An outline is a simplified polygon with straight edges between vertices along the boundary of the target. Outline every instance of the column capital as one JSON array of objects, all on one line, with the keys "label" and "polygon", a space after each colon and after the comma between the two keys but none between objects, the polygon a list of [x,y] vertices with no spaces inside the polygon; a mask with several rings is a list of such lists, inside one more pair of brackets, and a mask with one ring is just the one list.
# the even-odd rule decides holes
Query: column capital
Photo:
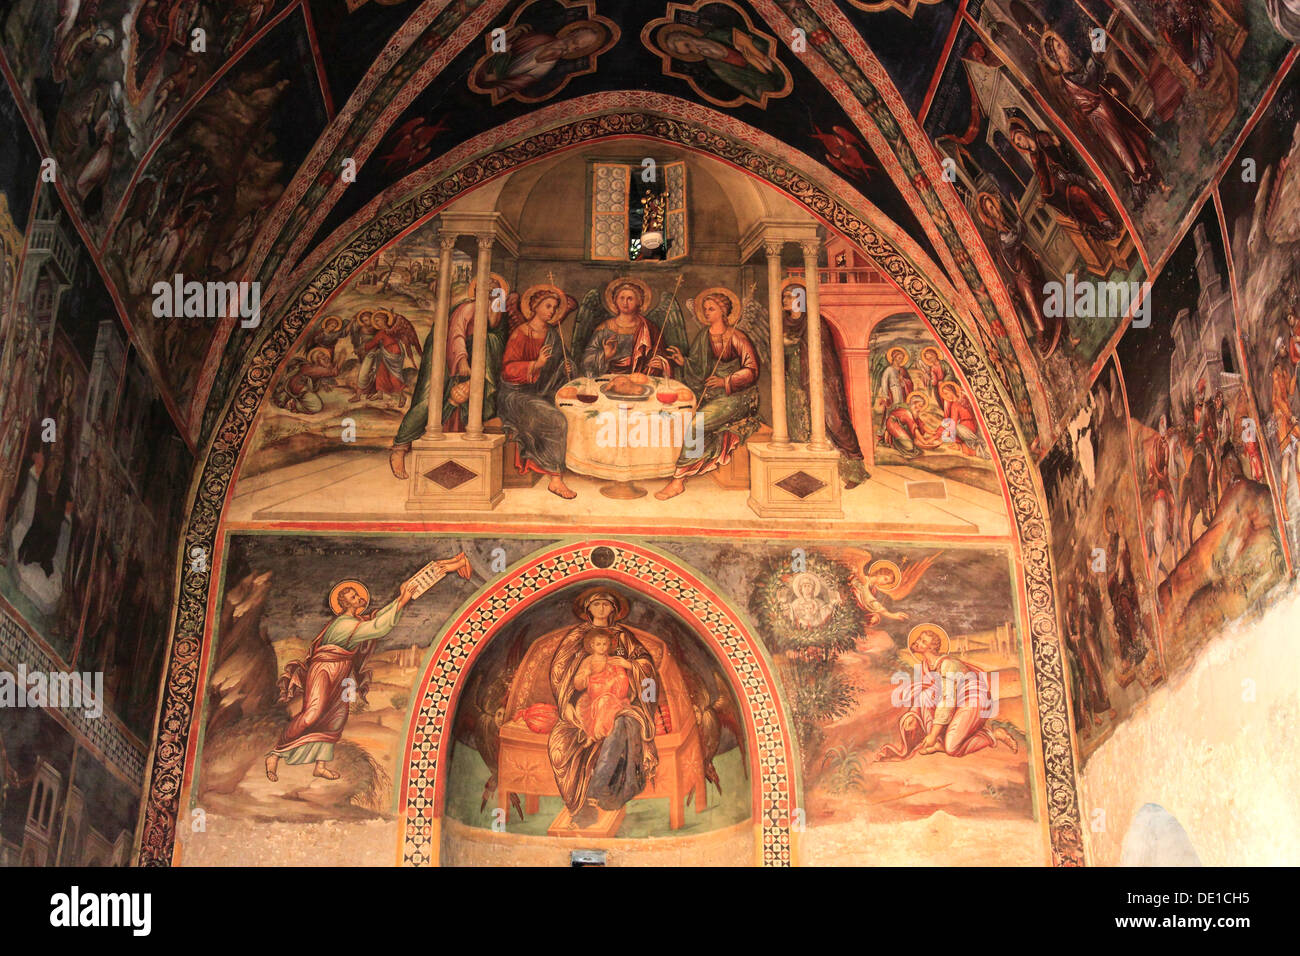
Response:
[{"label": "column capital", "polygon": [[479,250],[490,249],[496,240],[496,236],[494,232],[490,231],[478,232],[474,234],[478,244]]},{"label": "column capital", "polygon": [[779,257],[785,245],[785,240],[765,239],[763,245],[766,255],[769,259]]},{"label": "column capital", "polygon": [[437,240],[440,253],[444,253],[451,250],[454,246],[458,238],[458,234],[450,233],[448,234],[440,234]]},{"label": "column capital", "polygon": [[800,239],[799,244],[805,258],[815,258],[819,253],[822,246],[821,240],[816,238],[810,239]]}]

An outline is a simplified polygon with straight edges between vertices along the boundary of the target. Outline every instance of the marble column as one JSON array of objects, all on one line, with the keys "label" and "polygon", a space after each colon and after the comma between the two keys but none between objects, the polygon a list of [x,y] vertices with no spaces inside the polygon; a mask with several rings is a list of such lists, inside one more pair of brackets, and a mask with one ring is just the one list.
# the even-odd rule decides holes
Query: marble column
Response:
[{"label": "marble column", "polygon": [[769,308],[771,402],[772,406],[773,445],[785,445],[789,444],[784,355],[784,329],[781,284],[780,257],[784,242],[769,239],[764,244],[767,261],[767,276]]},{"label": "marble column", "polygon": [[820,239],[801,240],[805,268],[806,330],[808,349],[811,436],[809,446],[813,450],[825,450],[830,448],[826,436],[820,304],[819,299],[819,277],[818,256],[820,248]]},{"label": "marble column", "polygon": [[446,375],[446,356],[450,297],[452,280],[453,253],[456,235],[439,235],[439,252],[438,283],[432,340],[430,346],[430,354],[425,358],[429,362],[430,374],[428,382],[427,405],[429,412],[424,439],[431,441],[441,440],[444,436],[442,422],[442,412]]},{"label": "marble column", "polygon": [[473,349],[471,357],[471,389],[469,403],[469,419],[465,436],[471,440],[481,440],[483,436],[483,411],[485,396],[485,387],[489,301],[492,291],[491,264],[491,253],[494,237],[491,233],[478,235],[475,307],[473,329]]}]

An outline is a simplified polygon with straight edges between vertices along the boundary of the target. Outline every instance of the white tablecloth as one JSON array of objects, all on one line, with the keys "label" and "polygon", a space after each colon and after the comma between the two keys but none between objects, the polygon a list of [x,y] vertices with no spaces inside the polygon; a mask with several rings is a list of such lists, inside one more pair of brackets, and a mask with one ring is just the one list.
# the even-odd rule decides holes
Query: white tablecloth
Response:
[{"label": "white tablecloth", "polygon": [[645,398],[606,394],[604,390],[614,376],[604,375],[596,378],[582,377],[567,383],[581,394],[597,396],[594,402],[557,398],[556,403],[568,421],[566,468],[579,473],[604,479],[620,481],[672,476],[694,410],[694,398],[663,403],[657,398],[660,392],[673,392],[685,397],[691,393],[687,386],[673,379],[650,376]]}]

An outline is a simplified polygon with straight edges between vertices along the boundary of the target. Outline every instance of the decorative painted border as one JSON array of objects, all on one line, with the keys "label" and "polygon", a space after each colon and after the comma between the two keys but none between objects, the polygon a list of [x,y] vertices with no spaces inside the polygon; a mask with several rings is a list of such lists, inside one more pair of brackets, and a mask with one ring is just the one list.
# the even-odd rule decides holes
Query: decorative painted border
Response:
[{"label": "decorative painted border", "polygon": [[[793,768],[797,766],[788,719],[779,704],[776,679],[763,647],[719,596],[668,557],[641,546],[616,540],[595,540],[548,550],[493,585],[442,632],[419,684],[419,704],[407,732],[405,773],[402,782],[404,829],[403,862],[414,867],[438,861],[436,818],[441,818],[448,774],[439,770],[460,696],[475,658],[507,621],[555,592],[582,580],[595,579],[624,585],[647,595],[684,619],[723,665],[743,711],[747,735],[747,753],[753,762],[753,804],[761,825],[761,862],[767,866],[789,866],[792,862],[790,824],[798,803]],[[613,563],[602,570],[591,558],[597,547],[613,551]]]},{"label": "decorative painted border", "polygon": [[[316,313],[369,257],[470,188],[553,152],[614,137],[641,136],[663,140],[724,161],[769,184],[859,246],[898,284],[947,348],[968,380],[1002,464],[1023,563],[1040,738],[1043,751],[1047,816],[1054,861],[1061,866],[1084,862],[1072,735],[1068,715],[1045,508],[1016,419],[965,321],[957,316],[928,280],[853,208],[782,161],[755,151],[752,140],[734,139],[688,118],[633,112],[614,112],[582,118],[510,143],[451,172],[414,197],[386,209],[319,271],[278,323],[268,323],[216,430],[196,486],[184,547],[214,550],[222,513],[241,453],[275,372]],[[193,742],[199,672],[209,597],[215,597],[212,569],[192,565],[184,568],[141,836],[140,864],[167,865],[171,858],[186,758]]]}]

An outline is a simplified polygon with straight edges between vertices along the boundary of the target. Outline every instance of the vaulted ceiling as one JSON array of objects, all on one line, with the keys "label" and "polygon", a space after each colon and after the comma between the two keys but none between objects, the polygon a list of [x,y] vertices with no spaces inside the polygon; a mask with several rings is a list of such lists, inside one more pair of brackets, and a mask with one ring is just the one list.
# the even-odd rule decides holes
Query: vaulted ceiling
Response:
[{"label": "vaulted ceiling", "polygon": [[[619,0],[81,0],[0,2],[5,69],[41,151],[58,162],[58,186],[173,417],[195,447],[202,446],[256,342],[274,333],[280,315],[321,268],[357,268],[334,257],[376,218],[473,157],[584,115],[725,117],[778,143],[793,167],[846,196],[975,323],[1028,442],[1043,452],[1123,329],[1122,315],[1053,344],[1016,290],[1017,228],[1048,279],[1078,270],[1126,283],[1153,276],[1205,196],[1207,183],[1295,53],[1261,10],[1228,0],[1198,6],[1131,0],[713,0],[655,5]],[[199,279],[256,280],[262,285],[263,322],[154,319],[151,286],[176,272]],[[581,21],[595,24],[591,49],[576,49],[510,86],[481,82],[496,29],[522,50]],[[738,66],[662,48],[673,23],[698,36],[727,37]],[[1086,106],[1085,63],[1094,52],[1118,124]]]}]

